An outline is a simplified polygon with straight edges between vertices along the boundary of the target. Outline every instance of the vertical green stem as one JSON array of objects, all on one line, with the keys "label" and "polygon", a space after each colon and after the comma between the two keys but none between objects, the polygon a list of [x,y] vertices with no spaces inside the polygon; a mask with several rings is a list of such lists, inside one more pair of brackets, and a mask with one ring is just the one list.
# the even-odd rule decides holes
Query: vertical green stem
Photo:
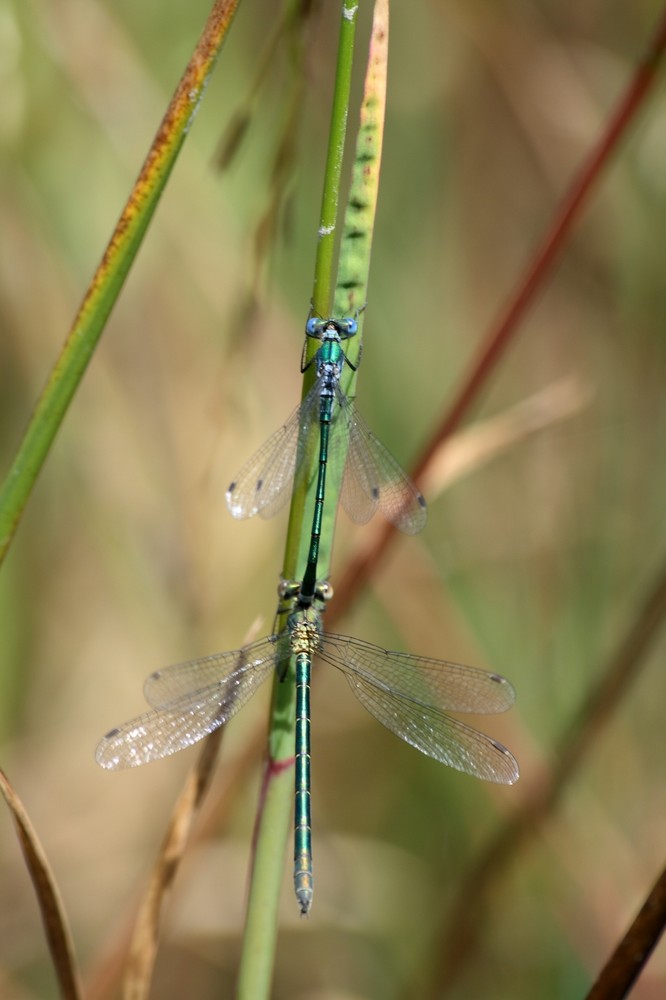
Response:
[{"label": "vertical green stem", "polygon": [[290,826],[290,810],[293,794],[293,763],[286,760],[282,766],[272,762],[266,765],[251,874],[250,897],[247,910],[237,992],[237,1000],[261,1000],[270,996],[274,961],[280,890],[284,869],[285,852]]},{"label": "vertical green stem", "polygon": [[[342,168],[348,120],[354,48],[359,7],[350,0],[343,0],[338,45],[338,55],[322,197],[313,282],[312,307],[314,314],[323,317],[330,315],[334,284],[333,271]],[[299,567],[304,564],[308,546],[311,518],[306,516],[314,501],[306,484],[303,480],[294,492],[291,505],[283,572],[285,579],[297,579]],[[315,373],[311,366],[304,377],[302,399],[312,385]],[[316,352],[317,344],[313,342],[307,345],[306,362]]]},{"label": "vertical green stem", "polygon": [[334,254],[342,167],[347,127],[354,47],[358,10],[358,5],[351,0],[343,0],[338,48],[338,58],[322,198],[315,266],[312,306],[315,314],[323,317],[329,315],[332,295]]},{"label": "vertical green stem", "polygon": [[[377,208],[385,116],[388,57],[389,19],[388,0],[376,0],[369,56],[351,183],[344,220],[334,301],[334,316],[353,316],[366,305],[373,234]],[[362,346],[363,318],[361,313],[358,320],[358,335],[350,344],[347,357],[356,365],[359,359]],[[355,374],[349,366],[345,372],[348,382],[343,381],[343,387],[348,396],[354,396]]]},{"label": "vertical green stem", "polygon": [[[295,727],[295,688],[294,665],[289,656],[289,663],[282,662],[275,682],[264,785],[256,829],[255,852],[252,869],[237,997],[241,1000],[262,1000],[270,995],[277,931],[277,905],[284,872],[284,860],[293,802]],[[312,307],[317,315],[327,315],[332,299],[335,234],[350,95],[352,66],[358,7],[347,0],[342,1],[337,67],[315,267]],[[310,541],[311,512],[314,501],[314,480],[311,488],[305,485],[295,491],[292,499],[283,570],[284,579],[297,579],[299,568],[304,566]],[[312,373],[307,373],[304,382],[304,396],[311,384]],[[277,622],[280,629],[287,623],[282,614]]]}]

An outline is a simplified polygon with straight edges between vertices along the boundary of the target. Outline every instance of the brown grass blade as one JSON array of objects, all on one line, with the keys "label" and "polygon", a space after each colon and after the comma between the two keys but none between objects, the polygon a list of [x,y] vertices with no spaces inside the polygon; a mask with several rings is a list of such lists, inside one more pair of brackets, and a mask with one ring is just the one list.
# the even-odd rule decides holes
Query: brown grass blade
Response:
[{"label": "brown grass blade", "polygon": [[35,891],[61,995],[68,1000],[80,1000],[82,994],[79,974],[76,963],[71,935],[58,889],[41,844],[19,797],[5,774],[0,769],[0,789],[9,808],[17,830],[19,841]]},{"label": "brown grass blade", "polygon": [[166,896],[173,882],[187,845],[192,824],[207,791],[218,755],[224,726],[208,736],[177,800],[149,880],[147,890],[138,912],[130,947],[123,992],[125,1000],[144,1000],[149,994],[155,961],[159,944],[160,921]]},{"label": "brown grass blade", "polygon": [[666,921],[666,868],[664,868],[636,917],[604,967],[588,994],[586,1000],[620,1000],[628,994],[650,956],[663,932]]},{"label": "brown grass blade", "polygon": [[504,411],[461,430],[434,452],[421,484],[431,503],[448,489],[452,483],[473,472],[522,442],[530,436],[576,416],[591,402],[593,390],[579,377],[573,374],[553,382]]},{"label": "brown grass blade", "polygon": [[[189,849],[223,827],[241,788],[245,787],[250,773],[256,768],[258,755],[265,738],[265,721],[262,720],[246,741],[244,749],[233,765],[225,767],[223,779],[214,794],[202,799],[195,828],[190,832],[187,843]],[[111,932],[108,939],[88,971],[85,990],[88,1000],[102,1000],[117,995],[117,988],[126,968],[132,942],[136,938],[135,929],[141,920],[138,914],[139,907],[146,904],[145,899],[143,904],[128,902],[127,911],[120,916],[115,932]]]}]

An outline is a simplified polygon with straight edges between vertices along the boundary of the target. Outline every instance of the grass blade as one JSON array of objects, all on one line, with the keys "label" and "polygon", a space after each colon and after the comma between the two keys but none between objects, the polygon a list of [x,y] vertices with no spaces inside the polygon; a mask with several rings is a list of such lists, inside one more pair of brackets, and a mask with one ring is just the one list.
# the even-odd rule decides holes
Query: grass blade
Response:
[{"label": "grass blade", "polygon": [[57,886],[41,844],[19,797],[6,775],[0,769],[0,789],[14,821],[22,850],[35,891],[40,910],[54,969],[60,988],[61,996],[69,1000],[80,1000],[82,993],[71,934]]},{"label": "grass blade", "polygon": [[87,367],[143,238],[186,136],[230,25],[239,0],[216,0],[190,60],[174,94],[101,261],[85,294],[71,329],[34,410],[15,458],[0,492],[0,564],[8,550],[28,499],[57,432]]},{"label": "grass blade", "polygon": [[138,912],[131,943],[123,994],[126,1000],[144,1000],[149,994],[152,981],[152,975],[159,944],[160,920],[166,896],[173,882],[188,843],[190,830],[211,780],[224,730],[223,726],[207,738],[176,802],[150,877],[148,887]]}]

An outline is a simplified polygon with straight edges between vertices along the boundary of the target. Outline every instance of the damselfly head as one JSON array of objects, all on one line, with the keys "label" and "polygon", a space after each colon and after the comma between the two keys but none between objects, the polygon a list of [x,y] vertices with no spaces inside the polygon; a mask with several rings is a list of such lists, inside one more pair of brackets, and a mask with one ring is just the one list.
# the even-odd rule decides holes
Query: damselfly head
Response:
[{"label": "damselfly head", "polygon": [[358,332],[358,324],[356,319],[351,317],[347,318],[337,319],[330,318],[324,319],[314,317],[310,317],[306,324],[306,336],[321,340],[336,340],[338,341],[352,337]]}]

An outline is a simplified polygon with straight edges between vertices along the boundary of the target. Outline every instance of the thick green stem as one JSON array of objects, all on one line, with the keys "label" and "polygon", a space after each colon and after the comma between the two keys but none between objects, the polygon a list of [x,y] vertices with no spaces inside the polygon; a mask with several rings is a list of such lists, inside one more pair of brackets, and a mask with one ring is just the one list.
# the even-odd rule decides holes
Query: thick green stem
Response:
[{"label": "thick green stem", "polygon": [[[259,1000],[270,995],[270,981],[276,941],[278,897],[284,874],[284,855],[293,801],[293,777],[295,729],[294,675],[291,661],[282,680],[276,679],[265,781],[257,826],[255,850],[238,991],[239,1000]],[[346,288],[347,298],[343,302],[337,292],[333,316],[348,316],[364,304],[377,197],[385,89],[388,23],[387,0],[377,0],[352,187],[341,243],[340,269],[335,288]],[[350,95],[353,49],[358,9],[347,1],[343,3],[336,80],[315,269],[312,311],[320,317],[331,316],[334,254],[341,176]],[[317,454],[313,454],[311,474],[303,477],[292,498],[283,574],[286,580],[301,580],[310,544],[317,477]],[[343,471],[340,463],[329,471],[318,561],[318,579],[326,579],[329,572],[335,515]],[[311,366],[304,379],[303,396],[309,391],[314,373]],[[356,296],[352,296],[349,276],[353,268]],[[277,628],[285,628],[285,615],[280,615]],[[318,348],[314,341],[308,355]],[[364,239],[360,243],[358,233],[362,229]],[[360,343],[354,347],[358,357]]]}]

